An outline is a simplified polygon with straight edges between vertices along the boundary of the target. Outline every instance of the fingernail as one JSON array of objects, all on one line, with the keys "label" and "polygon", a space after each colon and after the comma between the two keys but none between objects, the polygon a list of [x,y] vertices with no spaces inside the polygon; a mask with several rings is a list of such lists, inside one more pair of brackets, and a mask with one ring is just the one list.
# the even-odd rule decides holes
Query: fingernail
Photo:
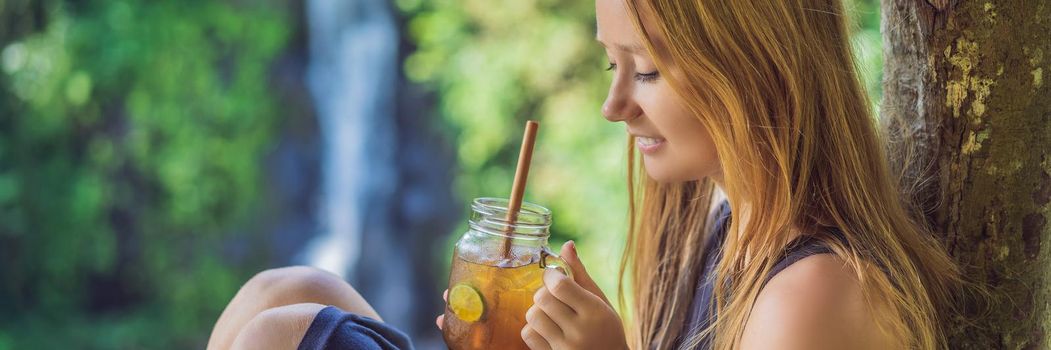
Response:
[{"label": "fingernail", "polygon": [[565,277],[564,274],[554,269],[546,269],[548,270],[543,272],[542,278],[545,286],[549,286],[553,285],[559,279]]}]

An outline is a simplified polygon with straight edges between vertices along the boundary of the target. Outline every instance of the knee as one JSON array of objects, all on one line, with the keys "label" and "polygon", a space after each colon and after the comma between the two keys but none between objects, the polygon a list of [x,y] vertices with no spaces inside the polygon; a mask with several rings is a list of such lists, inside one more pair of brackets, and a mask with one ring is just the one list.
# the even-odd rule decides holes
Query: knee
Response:
[{"label": "knee", "polygon": [[284,286],[292,284],[311,283],[327,283],[331,280],[342,282],[338,276],[329,272],[312,267],[306,266],[289,266],[264,270],[258,273],[249,280],[245,285],[265,289],[269,289],[278,286]]},{"label": "knee", "polygon": [[303,266],[294,266],[265,270],[255,275],[243,287],[244,292],[254,299],[267,301],[271,307],[280,306],[294,303],[311,302],[330,305],[349,293],[354,293],[353,288],[339,277],[331,273],[316,268]]},{"label": "knee", "polygon": [[238,334],[231,349],[288,349],[297,348],[316,315],[326,306],[310,303],[303,303],[272,308],[265,310],[251,319]]}]

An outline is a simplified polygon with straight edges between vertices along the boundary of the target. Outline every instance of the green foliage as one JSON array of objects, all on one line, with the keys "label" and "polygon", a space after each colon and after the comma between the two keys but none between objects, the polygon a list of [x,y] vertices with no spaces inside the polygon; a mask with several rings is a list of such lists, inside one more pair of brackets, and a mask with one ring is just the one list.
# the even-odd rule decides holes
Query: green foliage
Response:
[{"label": "green foliage", "polygon": [[[260,187],[260,162],[276,126],[275,103],[266,86],[271,60],[285,45],[288,24],[282,14],[271,7],[221,2],[129,0],[39,4],[47,18],[37,31],[2,44],[0,83],[0,277],[0,330],[0,347],[29,348],[60,348],[77,343],[79,348],[200,348],[216,316],[248,272],[218,263],[220,234],[245,225]],[[26,14],[6,13],[4,19]]]},{"label": "green foliage", "polygon": [[[554,213],[554,241],[577,238],[582,255],[597,280],[607,289],[615,284],[616,266],[626,222],[625,163],[626,159],[624,126],[605,122],[599,112],[610,79],[603,70],[607,58],[594,40],[594,4],[590,2],[568,2],[533,0],[494,3],[485,0],[420,2],[404,0],[397,3],[409,16],[408,29],[418,48],[405,62],[405,74],[415,81],[431,87],[441,96],[439,108],[442,124],[456,142],[460,168],[457,177],[457,190],[465,201],[480,196],[506,197],[509,192],[525,119],[540,120],[540,128],[525,200],[548,206]],[[440,258],[447,261],[448,249]]]},{"label": "green foliage", "polygon": [[[553,209],[555,241],[575,238],[591,274],[608,295],[615,291],[617,268],[626,230],[626,138],[622,125],[605,122],[599,112],[611,79],[602,70],[606,61],[601,47],[594,41],[594,3],[535,0],[496,2],[483,0],[439,1],[398,0],[398,7],[410,17],[408,29],[418,48],[405,63],[406,76],[433,89],[440,97],[440,119],[455,141],[460,166],[457,189],[465,200],[480,196],[508,196],[524,119],[538,119],[541,123],[526,199]],[[878,102],[881,67],[878,2],[874,0],[854,0],[847,3],[855,29],[854,43],[864,81]],[[447,261],[448,249],[441,257]]]},{"label": "green foliage", "polygon": [[882,53],[882,36],[880,32],[880,2],[876,0],[847,0],[845,3],[847,10],[851,15],[850,21],[853,32],[852,40],[858,71],[869,94],[874,110],[878,113],[882,95],[883,58]]}]

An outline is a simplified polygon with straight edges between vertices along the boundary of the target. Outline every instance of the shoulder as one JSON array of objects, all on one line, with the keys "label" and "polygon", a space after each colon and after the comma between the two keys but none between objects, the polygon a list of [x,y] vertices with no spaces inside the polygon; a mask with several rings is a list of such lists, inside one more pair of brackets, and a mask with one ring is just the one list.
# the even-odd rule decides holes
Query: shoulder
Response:
[{"label": "shoulder", "polygon": [[888,339],[879,332],[874,317],[874,311],[866,304],[861,285],[854,268],[834,254],[817,254],[799,260],[771,278],[758,296],[743,334],[742,345],[743,349],[875,349],[892,347]]}]

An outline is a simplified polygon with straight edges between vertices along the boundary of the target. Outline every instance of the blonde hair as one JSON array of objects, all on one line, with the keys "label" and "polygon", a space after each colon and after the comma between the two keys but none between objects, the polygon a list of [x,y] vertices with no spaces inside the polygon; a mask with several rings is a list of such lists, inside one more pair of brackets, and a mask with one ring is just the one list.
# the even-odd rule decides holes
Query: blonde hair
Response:
[{"label": "blonde hair", "polygon": [[[854,270],[881,331],[898,339],[908,348],[931,349],[946,347],[942,313],[954,297],[952,292],[961,282],[959,269],[930,234],[907,210],[886,162],[885,151],[852,57],[843,7],[839,0],[727,1],[678,0],[626,0],[629,13],[663,76],[712,135],[725,179],[722,187],[735,209],[747,205],[754,214],[743,226],[739,211],[733,211],[729,233],[714,271],[713,311],[718,315],[710,327],[684,341],[689,348],[708,335],[715,349],[737,348],[752,307],[770,271],[790,242],[790,227],[815,235]],[[625,325],[633,349],[668,349],[679,337],[699,274],[699,261],[713,184],[708,180],[671,184],[658,184],[646,176],[629,141],[630,229],[620,268],[620,303],[633,317]],[[846,242],[820,234],[822,227],[835,227],[842,232]],[[624,306],[625,274],[633,291],[631,306]]]}]

